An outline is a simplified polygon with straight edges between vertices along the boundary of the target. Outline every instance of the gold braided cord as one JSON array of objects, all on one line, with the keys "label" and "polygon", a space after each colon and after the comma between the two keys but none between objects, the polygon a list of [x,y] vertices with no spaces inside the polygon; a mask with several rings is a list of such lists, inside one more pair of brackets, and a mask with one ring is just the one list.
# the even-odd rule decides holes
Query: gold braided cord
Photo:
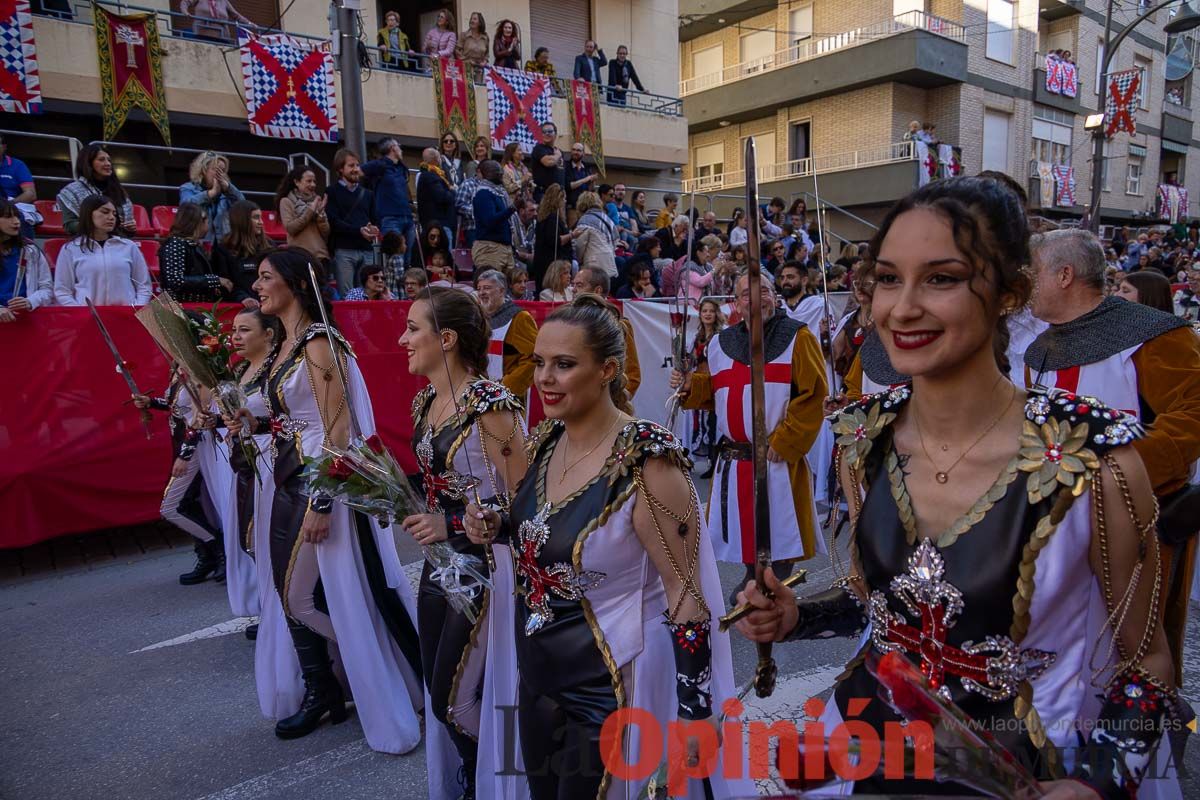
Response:
[{"label": "gold braided cord", "polygon": [[1014,614],[1010,629],[1010,637],[1015,643],[1020,644],[1028,632],[1030,625],[1030,609],[1036,586],[1036,560],[1040,552],[1048,543],[1074,502],[1075,494],[1066,488],[1056,492],[1055,501],[1049,513],[1039,519],[1034,531],[1024,548],[1018,570],[1017,588],[1012,603]]}]

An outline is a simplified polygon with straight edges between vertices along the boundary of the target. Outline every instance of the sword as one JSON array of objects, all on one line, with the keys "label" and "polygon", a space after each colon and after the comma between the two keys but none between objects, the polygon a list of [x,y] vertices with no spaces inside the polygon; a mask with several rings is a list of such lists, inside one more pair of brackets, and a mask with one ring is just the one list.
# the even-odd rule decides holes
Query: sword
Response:
[{"label": "sword", "polygon": [[[822,283],[823,306],[823,315],[829,328],[829,346],[827,350],[822,346],[826,359],[829,381],[828,385],[829,399],[833,399],[836,389],[836,372],[832,360],[833,327],[830,323],[831,311],[827,279],[825,249],[827,245],[823,211],[819,193],[818,176],[814,161],[813,164],[814,195],[816,203],[816,217],[818,228],[818,242],[817,246]],[[819,328],[817,334],[818,343],[822,345]]]},{"label": "sword", "polygon": [[[759,213],[756,168],[756,151],[753,137],[747,137],[744,153],[744,167],[748,224],[748,316],[751,386],[751,407],[757,412],[753,414],[752,439],[754,477],[752,498],[754,513],[756,565],[755,578],[757,585],[762,586],[764,573],[771,563],[771,541],[770,508],[767,489],[767,458],[768,444],[764,413],[765,403],[765,374],[764,319],[762,304],[762,283],[759,232]],[[757,696],[764,698],[773,694],[778,669],[772,656],[772,643],[757,643],[758,660],[754,681]],[[740,498],[740,502],[750,498]]]},{"label": "sword", "polygon": [[[27,269],[25,259],[25,250],[23,245],[18,263],[16,275],[12,295],[14,298],[19,296],[21,285],[25,277]],[[25,294],[28,295],[28,290]]]},{"label": "sword", "polygon": [[[122,377],[132,395],[138,395],[142,394],[119,352],[114,341],[102,321],[94,304],[90,298],[85,298],[91,314],[115,362],[116,370]],[[148,409],[141,409],[140,414],[142,423],[146,431],[147,440],[152,438],[151,419]]]},{"label": "sword", "polygon": [[329,333],[328,339],[334,356],[335,364],[344,392],[346,407],[349,413],[351,441],[361,438],[361,428],[358,422],[350,396],[348,377],[339,352],[339,343],[333,333],[334,329],[329,320],[328,314],[324,307],[324,300],[321,295],[321,289],[313,265],[309,261],[308,270],[313,292],[316,296],[318,309],[323,323]]}]

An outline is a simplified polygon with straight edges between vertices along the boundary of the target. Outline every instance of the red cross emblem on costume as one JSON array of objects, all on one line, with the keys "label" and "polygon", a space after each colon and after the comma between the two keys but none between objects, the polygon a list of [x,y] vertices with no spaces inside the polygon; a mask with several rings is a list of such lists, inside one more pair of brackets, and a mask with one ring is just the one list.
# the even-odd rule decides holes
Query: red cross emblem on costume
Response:
[{"label": "red cross emblem on costume", "polygon": [[578,601],[586,590],[599,584],[606,576],[602,573],[591,571],[576,573],[572,565],[565,562],[558,562],[549,566],[542,566],[538,559],[543,547],[550,537],[550,529],[547,520],[551,512],[551,504],[545,503],[533,519],[522,522],[518,529],[516,561],[515,565],[518,576],[524,580],[521,589],[530,613],[525,626],[525,634],[529,637],[555,618],[549,606],[549,599],[552,594],[564,599]]},{"label": "red cross emblem on costume", "polygon": [[315,127],[325,130],[334,126],[323,108],[311,98],[303,88],[312,76],[324,68],[327,54],[317,49],[312,50],[290,71],[265,47],[256,38],[248,42],[249,51],[276,80],[276,89],[268,98],[261,99],[250,121],[260,126],[270,126],[289,101],[295,103],[304,113]]},{"label": "red cross emblem on costume", "polygon": [[892,579],[891,590],[920,622],[920,628],[908,623],[903,616],[892,612],[883,593],[877,590],[871,594],[868,605],[874,646],[882,652],[903,651],[917,657],[924,675],[933,689],[946,700],[952,699],[945,680],[949,674],[958,677],[964,687],[997,702],[1015,697],[1024,682],[1037,678],[1053,663],[1055,655],[1046,651],[1020,650],[1008,636],[988,636],[981,643],[965,642],[960,648],[947,644],[947,634],[964,607],[961,591],[944,579],[944,559],[930,539],[924,539],[908,560],[908,571]]}]

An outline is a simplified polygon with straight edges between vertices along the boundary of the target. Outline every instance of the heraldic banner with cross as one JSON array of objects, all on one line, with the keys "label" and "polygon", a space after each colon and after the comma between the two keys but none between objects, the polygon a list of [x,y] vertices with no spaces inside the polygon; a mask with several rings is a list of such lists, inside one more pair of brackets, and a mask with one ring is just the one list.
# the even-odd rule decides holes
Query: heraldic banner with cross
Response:
[{"label": "heraldic banner with cross", "polygon": [[500,150],[513,142],[519,142],[527,155],[541,139],[540,126],[552,120],[551,85],[548,77],[516,69],[488,67],[486,73],[489,125],[493,149]]},{"label": "heraldic banner with cross", "polygon": [[462,60],[443,56],[433,60],[435,105],[439,115],[439,135],[455,132],[460,141],[469,142],[475,139],[477,132],[477,114],[475,92],[467,67]]},{"label": "heraldic banner with cross", "polygon": [[1123,129],[1131,135],[1136,134],[1136,125],[1133,115],[1135,105],[1140,98],[1140,88],[1143,76],[1140,67],[1110,74],[1105,109],[1106,126],[1105,135],[1110,138]]},{"label": "heraldic banner with cross", "polygon": [[37,114],[42,112],[40,80],[29,0],[0,0],[0,54],[4,58],[0,68],[0,109],[12,113]]},{"label": "heraldic banner with cross", "polygon": [[602,142],[600,106],[597,101],[598,95],[598,85],[589,81],[575,79],[570,84],[571,97],[568,105],[572,132],[572,141],[583,143],[592,154],[600,175],[606,175]]},{"label": "heraldic banner with cross", "polygon": [[95,4],[93,8],[101,80],[104,139],[114,140],[132,108],[142,108],[158,129],[165,144],[171,144],[167,107],[162,72],[162,56],[155,15],[150,13],[117,15]]},{"label": "heraldic banner with cross", "polygon": [[239,41],[250,132],[257,136],[327,142],[338,142],[338,124],[333,65],[328,42],[313,47],[285,34],[279,34],[257,37],[244,29],[239,29]]}]

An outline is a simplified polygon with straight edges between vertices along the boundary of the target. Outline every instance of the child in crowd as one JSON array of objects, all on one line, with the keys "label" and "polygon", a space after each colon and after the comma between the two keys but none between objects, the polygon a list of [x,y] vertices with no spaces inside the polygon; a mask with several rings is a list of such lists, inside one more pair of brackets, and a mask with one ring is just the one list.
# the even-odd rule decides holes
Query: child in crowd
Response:
[{"label": "child in crowd", "polygon": [[383,236],[381,243],[381,249],[383,256],[385,280],[392,297],[397,298],[401,297],[401,284],[405,273],[407,244],[403,235],[396,231],[391,231]]}]

